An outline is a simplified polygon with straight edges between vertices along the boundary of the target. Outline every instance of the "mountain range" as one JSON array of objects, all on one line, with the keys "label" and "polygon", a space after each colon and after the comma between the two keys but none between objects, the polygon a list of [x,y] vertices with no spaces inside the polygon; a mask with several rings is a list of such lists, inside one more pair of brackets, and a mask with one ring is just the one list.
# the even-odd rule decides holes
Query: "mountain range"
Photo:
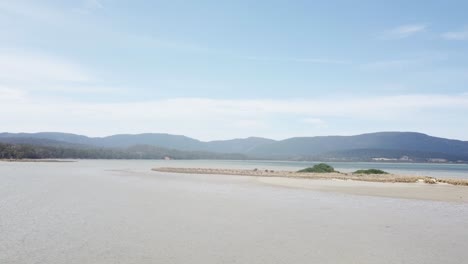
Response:
[{"label": "mountain range", "polygon": [[412,132],[381,132],[364,134],[352,136],[334,136],[296,137],[283,140],[274,140],[265,138],[253,137],[238,139],[210,141],[203,141],[180,135],[176,135],[156,133],[136,134],[121,134],[104,137],[90,137],[68,133],[50,132],[41,132],[39,133],[0,133],[0,142],[10,144],[40,146],[85,149],[95,148],[106,149],[130,149],[138,146],[144,150],[142,146],[155,147],[162,149],[191,152],[227,154],[238,154],[231,156],[237,158],[258,159],[307,160],[354,160],[369,161],[373,160],[438,161],[464,162],[468,161],[468,141],[457,140],[435,137],[420,133]]}]

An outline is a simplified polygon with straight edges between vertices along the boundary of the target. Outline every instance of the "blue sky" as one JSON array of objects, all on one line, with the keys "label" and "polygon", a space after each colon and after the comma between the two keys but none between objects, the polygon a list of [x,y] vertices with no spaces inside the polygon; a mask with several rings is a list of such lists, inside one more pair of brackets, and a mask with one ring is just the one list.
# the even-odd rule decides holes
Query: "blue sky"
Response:
[{"label": "blue sky", "polygon": [[1,131],[17,132],[59,131],[98,136],[120,133],[161,132],[186,135],[204,140],[257,136],[281,139],[294,136],[347,135],[378,131],[417,131],[437,136],[468,140],[468,21],[466,1],[186,1],[129,1],[95,0],[57,1],[0,0],[0,103],[3,107],[0,115]]}]

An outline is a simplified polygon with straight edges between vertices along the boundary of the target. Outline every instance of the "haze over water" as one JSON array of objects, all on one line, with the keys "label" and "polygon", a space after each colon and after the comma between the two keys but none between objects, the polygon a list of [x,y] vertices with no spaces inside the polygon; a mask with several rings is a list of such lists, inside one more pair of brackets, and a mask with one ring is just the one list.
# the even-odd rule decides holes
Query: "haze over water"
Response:
[{"label": "haze over water", "polygon": [[[468,208],[467,204],[350,195],[271,186],[263,184],[253,177],[171,174],[152,172],[150,167],[171,164],[227,166],[225,161],[162,162],[158,161],[107,161],[97,160],[72,163],[0,163],[0,263],[253,263],[463,263],[468,257],[466,245],[468,234]],[[244,166],[259,166],[266,163],[248,163]],[[236,166],[243,166],[241,161]]]}]

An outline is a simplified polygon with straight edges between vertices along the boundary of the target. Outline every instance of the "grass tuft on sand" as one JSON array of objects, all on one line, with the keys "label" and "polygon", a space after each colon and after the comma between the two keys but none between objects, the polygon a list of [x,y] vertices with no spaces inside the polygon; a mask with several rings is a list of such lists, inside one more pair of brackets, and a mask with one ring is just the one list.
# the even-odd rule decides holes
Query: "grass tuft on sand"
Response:
[{"label": "grass tuft on sand", "polygon": [[321,164],[317,164],[312,167],[309,167],[298,171],[298,173],[329,173],[336,172],[333,167],[329,165],[324,163],[319,163]]},{"label": "grass tuft on sand", "polygon": [[468,186],[468,179],[436,179],[437,182],[441,183],[445,183],[449,184],[456,185]]},{"label": "grass tuft on sand", "polygon": [[352,173],[354,174],[387,174],[389,173],[382,170],[376,169],[360,169],[362,170],[358,170],[354,172]]}]

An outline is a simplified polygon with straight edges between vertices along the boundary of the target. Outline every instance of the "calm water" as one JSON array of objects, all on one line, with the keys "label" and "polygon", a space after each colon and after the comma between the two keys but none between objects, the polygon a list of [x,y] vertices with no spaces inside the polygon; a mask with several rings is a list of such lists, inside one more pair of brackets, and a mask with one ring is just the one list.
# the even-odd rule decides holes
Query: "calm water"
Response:
[{"label": "calm water", "polygon": [[[403,163],[349,162],[330,162],[330,164],[338,170],[344,172],[351,172],[360,169],[365,169],[372,168],[381,169],[393,173],[419,175],[435,176],[436,177],[468,178],[468,164],[433,164]],[[302,162],[280,161],[229,161],[197,160],[185,161],[173,160],[171,161],[155,161],[151,163],[155,166],[193,167],[204,167],[227,168],[253,169],[255,168],[262,169],[285,170],[298,170],[316,164],[316,162]]]},{"label": "calm water", "polygon": [[468,206],[464,204],[346,195],[264,185],[252,177],[168,174],[148,171],[151,167],[176,164],[183,166],[225,166],[283,168],[298,168],[305,163],[177,161],[82,161],[74,163],[0,163],[0,264],[57,263],[204,263],[334,263],[425,263],[465,263],[468,258]]}]

